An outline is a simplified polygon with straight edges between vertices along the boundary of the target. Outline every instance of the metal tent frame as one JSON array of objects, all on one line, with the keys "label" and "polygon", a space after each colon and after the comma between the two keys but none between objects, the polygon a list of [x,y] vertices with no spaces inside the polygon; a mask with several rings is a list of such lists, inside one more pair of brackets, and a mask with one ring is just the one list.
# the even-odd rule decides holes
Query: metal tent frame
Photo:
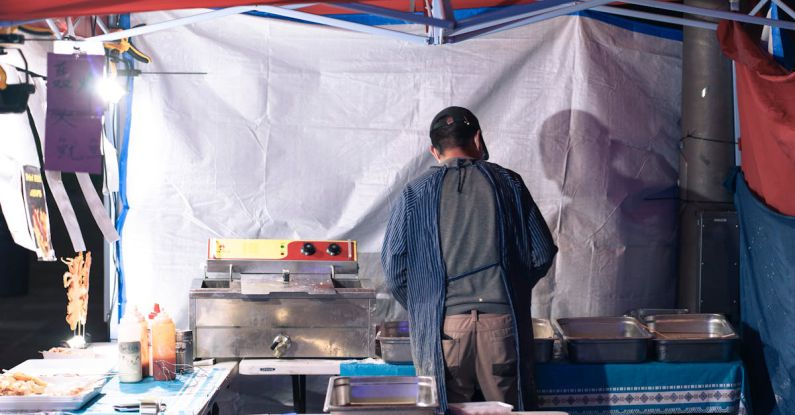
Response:
[{"label": "metal tent frame", "polygon": [[[347,21],[327,15],[314,14],[301,10],[322,3],[307,3],[278,6],[262,5],[238,6],[199,12],[193,15],[124,30],[110,32],[100,19],[95,19],[103,34],[85,39],[91,41],[113,41],[244,13],[257,13],[336,28],[386,37],[417,44],[436,45],[460,42],[550,19],[556,17],[588,10],[657,22],[714,30],[718,27],[714,19],[730,20],[791,30],[795,30],[795,22],[771,19],[756,16],[767,4],[774,4],[795,19],[795,12],[781,0],[760,0],[749,14],[703,8],[659,0],[623,0],[623,3],[654,9],[682,13],[686,16],[694,16],[714,20],[708,21],[685,17],[678,17],[646,11],[641,11],[609,5],[615,0],[542,0],[527,4],[507,6],[458,20],[449,0],[426,0],[426,14],[395,10],[363,3],[333,3],[334,7],[365,14],[399,20],[408,23],[424,25],[428,28],[426,36],[388,28]],[[51,18],[46,21],[57,38],[74,36],[74,27],[80,19],[67,18],[67,31],[61,32]]]}]

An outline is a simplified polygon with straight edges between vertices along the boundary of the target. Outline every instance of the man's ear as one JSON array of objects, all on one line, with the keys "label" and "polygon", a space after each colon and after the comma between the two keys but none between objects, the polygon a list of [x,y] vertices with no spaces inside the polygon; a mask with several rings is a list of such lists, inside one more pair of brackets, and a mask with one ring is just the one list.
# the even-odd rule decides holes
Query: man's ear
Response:
[{"label": "man's ear", "polygon": [[481,130],[478,130],[475,135],[474,140],[475,148],[481,153],[481,157],[483,156],[484,152],[484,148],[482,139]]},{"label": "man's ear", "polygon": [[437,162],[440,162],[441,160],[441,154],[432,144],[429,148],[430,153],[431,153]]}]

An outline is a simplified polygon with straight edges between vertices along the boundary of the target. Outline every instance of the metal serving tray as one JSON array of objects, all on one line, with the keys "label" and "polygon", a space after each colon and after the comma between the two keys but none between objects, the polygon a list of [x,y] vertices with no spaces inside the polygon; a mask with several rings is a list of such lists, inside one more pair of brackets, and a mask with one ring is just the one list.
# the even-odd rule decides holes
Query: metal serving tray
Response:
[{"label": "metal serving tray", "polygon": [[636,319],[629,317],[585,317],[583,318],[565,318],[556,320],[556,325],[563,338],[570,361],[580,363],[641,362],[646,360],[649,342],[653,337]]},{"label": "metal serving tray", "polygon": [[648,328],[655,336],[654,342],[657,360],[668,362],[727,361],[731,360],[735,357],[738,338],[731,325],[721,314],[674,314],[672,315],[657,315],[647,317],[645,321]]},{"label": "metal serving tray", "polygon": [[384,414],[433,414],[438,402],[434,378],[425,376],[415,377],[385,376],[376,377],[330,377],[323,411],[333,414],[345,414],[353,412],[357,415]]},{"label": "metal serving tray", "polygon": [[547,362],[552,360],[553,352],[553,347],[555,339],[555,331],[550,321],[545,319],[540,319],[532,318],[532,325],[533,327],[535,362]]}]

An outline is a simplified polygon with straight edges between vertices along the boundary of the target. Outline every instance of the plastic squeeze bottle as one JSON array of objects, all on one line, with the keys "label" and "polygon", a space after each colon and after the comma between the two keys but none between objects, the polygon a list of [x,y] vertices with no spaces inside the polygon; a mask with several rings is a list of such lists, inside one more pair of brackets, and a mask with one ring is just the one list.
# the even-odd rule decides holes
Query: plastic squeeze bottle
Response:
[{"label": "plastic squeeze bottle", "polygon": [[150,343],[149,328],[146,320],[136,306],[133,310],[134,315],[138,322],[140,327],[141,356],[142,370],[142,375],[147,376],[151,375],[150,370]]},{"label": "plastic squeeze bottle", "polygon": [[125,383],[134,383],[142,380],[141,349],[140,326],[137,320],[132,313],[127,313],[122,319],[119,326],[118,343],[119,350],[118,357],[118,370],[119,381]]},{"label": "plastic squeeze bottle", "polygon": [[153,370],[154,380],[172,380],[176,378],[176,331],[174,322],[167,313],[161,311],[154,319],[152,326],[152,340]]},{"label": "plastic squeeze bottle", "polygon": [[152,333],[152,326],[155,318],[160,312],[160,307],[158,303],[154,303],[153,310],[145,317],[145,321],[147,325],[147,334],[149,341],[148,369],[148,376],[154,376],[153,370],[154,366],[153,362]]}]

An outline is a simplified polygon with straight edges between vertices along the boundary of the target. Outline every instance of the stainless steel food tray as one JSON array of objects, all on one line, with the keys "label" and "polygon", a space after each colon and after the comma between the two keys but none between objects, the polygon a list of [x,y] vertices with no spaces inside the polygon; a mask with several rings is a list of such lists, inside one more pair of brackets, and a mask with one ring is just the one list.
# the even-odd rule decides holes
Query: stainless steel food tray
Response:
[{"label": "stainless steel food tray", "polygon": [[386,337],[380,336],[376,339],[379,341],[382,359],[388,363],[402,364],[411,363],[413,362],[410,341],[410,337]]},{"label": "stainless steel food tray", "polygon": [[532,322],[534,341],[534,346],[535,362],[547,362],[552,360],[553,352],[553,347],[555,339],[555,331],[550,321],[545,319],[539,319],[533,318]]},{"label": "stainless steel food tray", "polygon": [[738,338],[731,325],[721,314],[673,314],[671,315],[657,315],[647,317],[645,321],[648,328],[655,335],[654,342],[657,360],[668,362],[725,361],[735,359]]},{"label": "stainless steel food tray", "polygon": [[333,414],[344,414],[353,412],[357,415],[382,414],[433,414],[438,402],[434,378],[425,376],[413,377],[387,376],[376,377],[330,377],[323,411]]},{"label": "stainless steel food tray", "polygon": [[650,308],[641,308],[628,311],[625,315],[636,319],[641,322],[644,322],[646,318],[652,316],[666,314],[664,315],[673,314],[685,314],[689,313],[689,310],[684,308],[676,309]]},{"label": "stainless steel food tray", "polygon": [[564,318],[556,320],[556,325],[563,338],[569,361],[583,363],[632,362],[641,362],[646,360],[649,342],[653,337],[636,319],[629,317],[584,317],[582,318]]},{"label": "stainless steel food tray", "polygon": [[410,327],[408,321],[387,321],[382,324],[380,328],[380,332],[383,337],[410,337]]}]

